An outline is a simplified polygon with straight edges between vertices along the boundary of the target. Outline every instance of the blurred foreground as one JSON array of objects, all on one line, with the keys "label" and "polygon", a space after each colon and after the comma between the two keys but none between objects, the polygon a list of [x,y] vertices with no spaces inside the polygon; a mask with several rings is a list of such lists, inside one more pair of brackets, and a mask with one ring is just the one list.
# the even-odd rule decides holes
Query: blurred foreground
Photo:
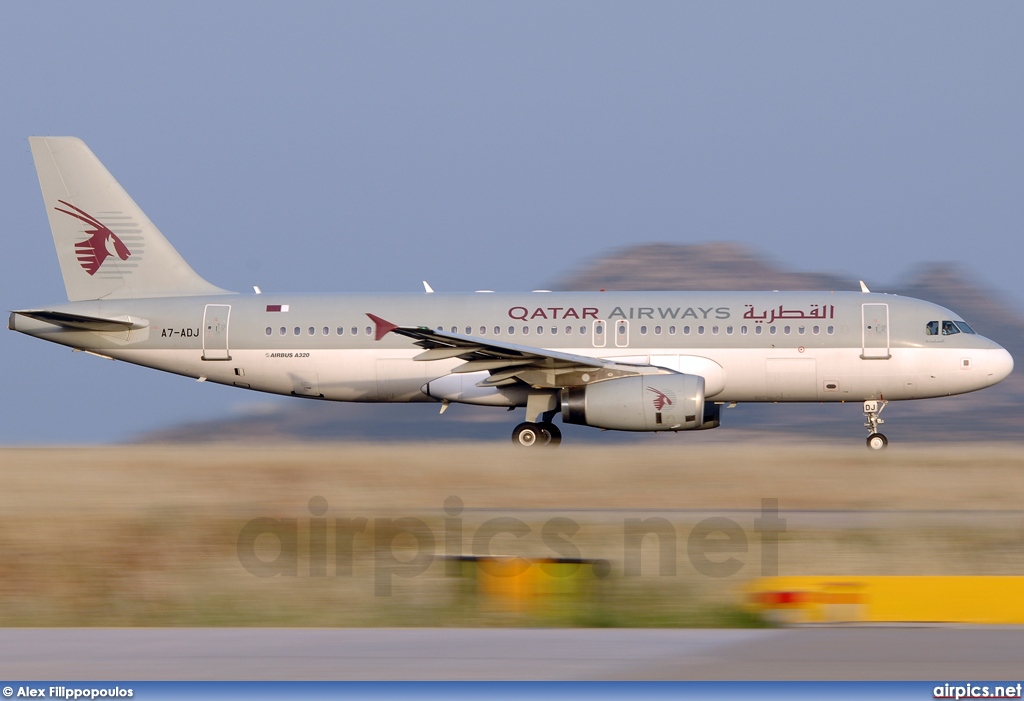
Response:
[{"label": "blurred foreground", "polygon": [[[742,605],[742,587],[762,575],[1024,575],[1024,445],[895,445],[880,456],[864,450],[770,445],[673,447],[604,446],[527,452],[502,444],[336,444],[154,446],[0,450],[0,626],[755,626],[762,622]],[[547,573],[547,585],[518,585],[498,570],[524,563],[516,557],[563,562]]]}]

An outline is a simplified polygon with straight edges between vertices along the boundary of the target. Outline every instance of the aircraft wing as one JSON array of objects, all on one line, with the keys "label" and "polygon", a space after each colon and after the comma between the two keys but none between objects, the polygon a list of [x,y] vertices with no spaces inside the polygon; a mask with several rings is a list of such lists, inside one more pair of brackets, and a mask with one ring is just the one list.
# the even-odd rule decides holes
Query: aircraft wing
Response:
[{"label": "aircraft wing", "polygon": [[665,374],[673,371],[653,366],[622,363],[604,359],[567,353],[530,346],[448,332],[420,326],[399,326],[372,314],[366,314],[376,325],[376,339],[379,340],[390,332],[412,339],[415,345],[426,349],[413,360],[427,361],[457,358],[466,361],[451,371],[456,374],[489,371],[490,377],[477,384],[482,387],[508,385],[521,381],[539,388],[555,388],[581,386],[600,379],[645,374]]}]

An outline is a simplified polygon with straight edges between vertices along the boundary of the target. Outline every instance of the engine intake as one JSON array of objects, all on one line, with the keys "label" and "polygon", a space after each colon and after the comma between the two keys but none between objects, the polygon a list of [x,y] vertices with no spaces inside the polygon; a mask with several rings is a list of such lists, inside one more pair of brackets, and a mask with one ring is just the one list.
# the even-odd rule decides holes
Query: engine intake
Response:
[{"label": "engine intake", "polygon": [[700,375],[667,374],[663,375],[642,375],[601,381],[581,387],[564,388],[561,393],[562,422],[615,430],[638,431],[665,431],[709,429],[719,426],[719,406],[712,404],[705,408],[704,379]]}]

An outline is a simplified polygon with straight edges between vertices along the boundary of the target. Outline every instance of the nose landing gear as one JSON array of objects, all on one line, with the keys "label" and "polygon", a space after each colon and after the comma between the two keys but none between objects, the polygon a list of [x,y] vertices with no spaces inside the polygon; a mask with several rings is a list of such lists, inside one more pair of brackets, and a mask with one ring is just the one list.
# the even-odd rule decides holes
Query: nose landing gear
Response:
[{"label": "nose landing gear", "polygon": [[869,435],[867,438],[867,447],[874,451],[880,451],[885,449],[888,444],[887,438],[882,434],[878,432],[878,426],[885,422],[879,416],[889,402],[886,399],[864,401],[863,410],[866,417],[865,426],[869,431]]}]

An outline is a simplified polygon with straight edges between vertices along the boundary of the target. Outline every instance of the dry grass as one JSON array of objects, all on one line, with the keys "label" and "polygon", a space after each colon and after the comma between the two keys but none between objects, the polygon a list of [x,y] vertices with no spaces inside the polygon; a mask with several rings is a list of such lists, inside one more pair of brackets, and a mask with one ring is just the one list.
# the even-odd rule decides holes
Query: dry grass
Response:
[{"label": "dry grass", "polygon": [[[0,625],[500,625],[545,624],[596,625],[716,625],[747,622],[734,608],[736,585],[760,572],[760,541],[752,526],[763,498],[777,499],[790,522],[779,549],[780,574],[1024,573],[1020,511],[1024,498],[1024,447],[1011,445],[894,446],[882,456],[860,450],[763,446],[565,448],[531,453],[500,445],[418,445],[321,444],[268,446],[214,445],[0,450]],[[468,552],[482,523],[496,517],[518,518],[530,526],[529,536],[498,535],[491,544],[494,553],[551,555],[540,529],[550,517],[571,518],[581,529],[570,539],[582,557],[609,559],[613,576],[587,584],[590,595],[548,607],[481,599],[467,592],[466,583],[445,576],[441,557],[419,578],[392,577],[392,596],[375,596],[374,518],[414,517],[424,521],[435,538],[437,556],[444,554],[444,501],[454,495],[462,499],[463,550]],[[299,538],[298,577],[256,578],[241,566],[236,549],[241,526],[255,517],[297,518]],[[309,499],[323,496],[331,506],[325,517],[366,517],[370,526],[354,540],[353,577],[335,576],[332,558],[327,577],[309,576]],[[740,572],[722,579],[701,575],[687,558],[687,538],[696,522],[715,514],[733,519],[749,538]],[[675,576],[658,576],[658,543],[652,536],[644,540],[642,577],[622,577],[624,518],[665,517],[677,531]],[[411,558],[415,541],[407,534],[393,541],[400,560]],[[785,513],[812,510],[858,512],[829,516]],[[258,552],[272,560],[276,545],[263,539]]]}]

